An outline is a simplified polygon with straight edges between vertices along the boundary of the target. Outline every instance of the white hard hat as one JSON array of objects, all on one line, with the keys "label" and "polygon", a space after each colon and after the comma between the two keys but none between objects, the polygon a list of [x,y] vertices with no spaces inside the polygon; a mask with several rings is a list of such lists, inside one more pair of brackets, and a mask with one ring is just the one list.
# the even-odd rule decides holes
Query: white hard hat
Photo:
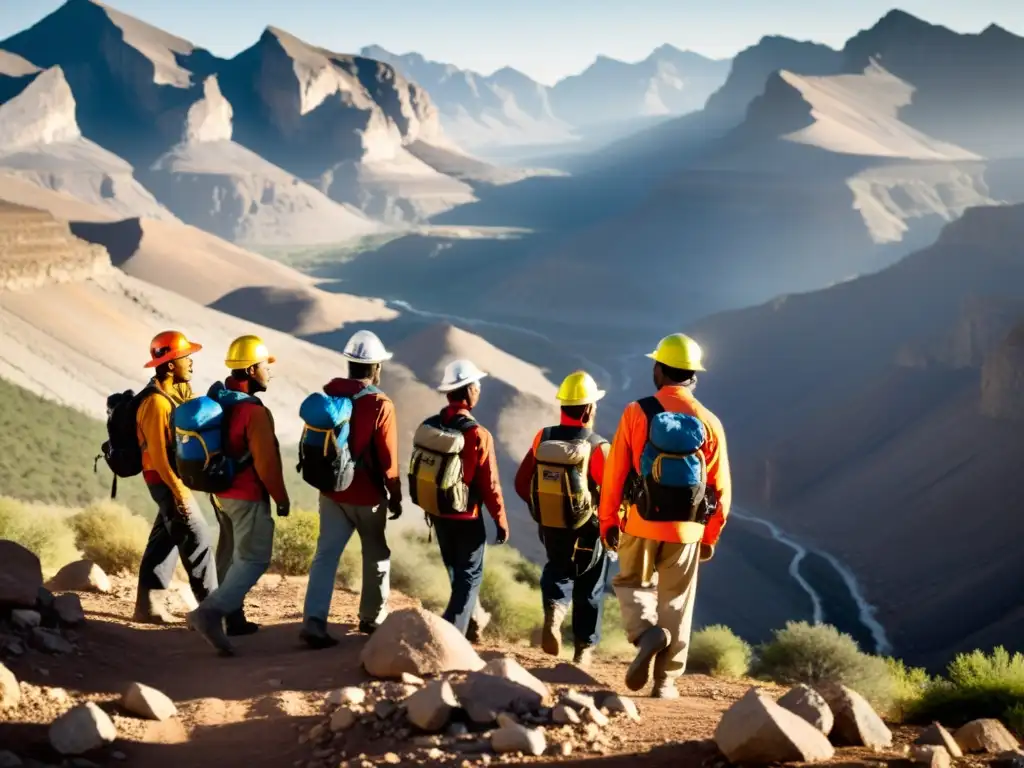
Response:
[{"label": "white hard hat", "polygon": [[479,381],[488,375],[482,371],[471,361],[463,359],[451,362],[446,366],[441,384],[436,388],[440,392],[445,393],[457,390],[470,384]]},{"label": "white hard hat", "polygon": [[354,362],[368,364],[378,363],[389,360],[393,357],[393,353],[387,351],[379,338],[369,330],[359,330],[349,339],[342,353],[343,357]]}]

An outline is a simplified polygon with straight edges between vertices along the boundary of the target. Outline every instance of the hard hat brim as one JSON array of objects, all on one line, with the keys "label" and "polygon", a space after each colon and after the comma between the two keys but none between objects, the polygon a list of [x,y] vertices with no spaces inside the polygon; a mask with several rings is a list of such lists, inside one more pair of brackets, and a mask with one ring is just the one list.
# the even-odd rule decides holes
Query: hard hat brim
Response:
[{"label": "hard hat brim", "polygon": [[607,393],[603,390],[598,390],[595,394],[589,397],[585,398],[566,400],[559,399],[561,406],[569,407],[592,404],[597,402],[605,397]]},{"label": "hard hat brim", "polygon": [[445,393],[458,390],[473,383],[479,382],[482,379],[488,377],[487,373],[482,372],[467,379],[458,382],[445,384],[443,383],[437,387],[437,392]]},{"label": "hard hat brim", "polygon": [[264,362],[271,364],[276,363],[276,357],[270,354],[269,356],[263,357],[253,360],[235,360],[225,359],[225,366],[230,370],[243,370],[251,366]]},{"label": "hard hat brim", "polygon": [[[645,355],[646,357],[655,361],[660,362],[664,365],[669,365],[670,367],[674,367],[670,363],[660,360],[659,359],[656,352],[652,352]],[[687,369],[687,370],[698,371],[703,371],[707,370],[699,363],[698,364]]]},{"label": "hard hat brim", "polygon": [[342,351],[342,357],[350,361],[365,364],[375,364],[385,362],[392,359],[394,353],[390,352],[387,352],[382,356],[370,359],[364,358],[358,358]]},{"label": "hard hat brim", "polygon": [[201,344],[190,342],[188,348],[183,350],[175,350],[164,355],[158,358],[152,359],[144,364],[144,368],[155,368],[166,363],[189,356],[203,349]]}]

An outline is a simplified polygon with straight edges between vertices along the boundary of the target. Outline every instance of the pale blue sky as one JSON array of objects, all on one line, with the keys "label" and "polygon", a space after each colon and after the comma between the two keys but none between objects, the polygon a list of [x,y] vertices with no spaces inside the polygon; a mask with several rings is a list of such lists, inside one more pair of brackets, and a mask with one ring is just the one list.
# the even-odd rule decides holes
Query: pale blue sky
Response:
[{"label": "pale blue sky", "polygon": [[[587,0],[267,0],[114,0],[111,5],[223,56],[231,56],[252,44],[266,25],[276,25],[308,41],[338,51],[351,52],[373,42],[399,54],[414,50],[431,58],[487,73],[508,64],[547,84],[586,67],[600,53],[632,62],[644,58],[656,46],[667,43],[714,57],[729,57],[769,33],[822,42],[838,47],[860,29],[868,27],[893,7],[895,0]],[[895,6],[929,21],[964,32],[977,32],[993,22],[1024,36],[1024,2],[1020,0],[904,0]],[[60,5],[63,0],[0,0],[0,40],[33,23]]]}]

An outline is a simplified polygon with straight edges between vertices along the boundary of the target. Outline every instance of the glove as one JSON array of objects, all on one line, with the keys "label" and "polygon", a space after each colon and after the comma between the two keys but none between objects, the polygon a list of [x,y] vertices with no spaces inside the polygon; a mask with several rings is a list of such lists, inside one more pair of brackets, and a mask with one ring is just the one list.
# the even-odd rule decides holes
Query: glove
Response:
[{"label": "glove", "polygon": [[715,549],[715,545],[704,543],[700,543],[700,554],[699,558],[701,562],[709,561],[714,555]]},{"label": "glove", "polygon": [[276,503],[276,513],[278,517],[288,517],[290,512],[290,501],[286,501],[282,503]]},{"label": "glove", "polygon": [[620,534],[620,530],[618,526],[616,526],[609,529],[605,534],[603,541],[606,548],[610,551],[617,551],[619,546]]},{"label": "glove", "polygon": [[391,513],[388,518],[390,520],[396,520],[401,516],[403,511],[401,498],[395,496],[391,496],[388,501],[388,508]]},{"label": "glove", "polygon": [[503,545],[508,541],[510,533],[508,527],[503,527],[499,526],[496,534],[495,545]]}]

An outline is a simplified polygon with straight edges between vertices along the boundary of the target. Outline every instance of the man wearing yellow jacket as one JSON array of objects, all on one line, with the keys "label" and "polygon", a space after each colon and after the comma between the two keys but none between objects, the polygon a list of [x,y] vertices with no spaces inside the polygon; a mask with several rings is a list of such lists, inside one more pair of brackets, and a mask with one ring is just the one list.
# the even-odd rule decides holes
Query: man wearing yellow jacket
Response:
[{"label": "man wearing yellow jacket", "polygon": [[[731,480],[724,430],[718,418],[693,397],[697,371],[703,371],[702,351],[695,341],[681,333],[665,337],[649,357],[654,360],[655,396],[626,406],[605,465],[600,504],[601,537],[609,549],[618,550],[620,571],[613,581],[629,639],[639,649],[625,676],[630,690],[642,690],[654,675],[653,698],[678,698],[675,680],[684,672],[688,653],[699,562],[710,560],[731,507]],[[703,433],[703,442],[695,448],[706,486],[705,502],[667,510],[659,508],[656,520],[645,519],[638,511],[636,502],[643,475],[641,456],[648,443],[651,419],[665,412],[696,417],[685,421]],[[654,465],[653,477],[663,476],[665,463],[680,459],[664,455]]]},{"label": "man wearing yellow jacket", "polygon": [[180,556],[185,565],[191,588],[197,601],[202,602],[217,586],[217,575],[211,548],[212,538],[201,509],[175,471],[174,452],[175,441],[172,418],[174,407],[192,398],[192,354],[202,349],[202,345],[191,342],[180,331],[165,331],[154,337],[150,346],[151,359],[144,367],[156,370],[147,388],[148,395],[139,405],[136,418],[138,439],[142,454],[143,476],[151,496],[157,505],[157,515],[141,561],[135,613],[135,621],[150,623],[170,623],[176,621],[166,610],[166,595]]}]

